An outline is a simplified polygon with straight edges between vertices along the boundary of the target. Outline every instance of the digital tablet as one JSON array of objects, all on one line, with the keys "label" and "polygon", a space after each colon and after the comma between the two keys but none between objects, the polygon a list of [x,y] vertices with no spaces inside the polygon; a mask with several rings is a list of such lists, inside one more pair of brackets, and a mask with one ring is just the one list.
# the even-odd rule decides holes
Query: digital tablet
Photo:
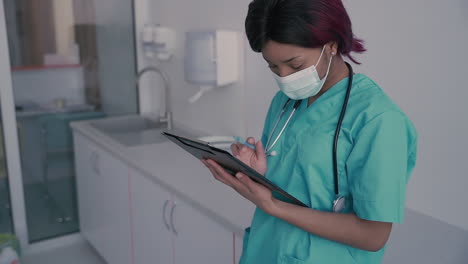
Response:
[{"label": "digital tablet", "polygon": [[194,156],[199,159],[211,159],[217,162],[221,166],[230,174],[234,176],[237,172],[242,172],[256,182],[263,185],[272,191],[273,195],[279,199],[284,201],[305,207],[309,207],[279,187],[262,175],[238,159],[233,156],[228,152],[224,150],[211,146],[206,142],[177,135],[167,132],[162,132],[162,135],[166,136],[170,140]]}]

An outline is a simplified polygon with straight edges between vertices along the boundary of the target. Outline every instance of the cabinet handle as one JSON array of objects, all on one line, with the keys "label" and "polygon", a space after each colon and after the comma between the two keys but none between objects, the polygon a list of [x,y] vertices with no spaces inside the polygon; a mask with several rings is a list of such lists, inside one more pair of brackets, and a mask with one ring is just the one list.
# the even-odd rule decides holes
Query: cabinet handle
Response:
[{"label": "cabinet handle", "polygon": [[171,210],[170,219],[173,232],[177,237],[178,233],[175,227],[174,222],[174,212],[177,205],[174,201],[174,204]]},{"label": "cabinet handle", "polygon": [[168,223],[167,222],[165,215],[166,217],[166,209],[169,202],[169,200],[166,200],[163,207],[163,213],[162,215],[165,227],[170,231],[171,229]]}]

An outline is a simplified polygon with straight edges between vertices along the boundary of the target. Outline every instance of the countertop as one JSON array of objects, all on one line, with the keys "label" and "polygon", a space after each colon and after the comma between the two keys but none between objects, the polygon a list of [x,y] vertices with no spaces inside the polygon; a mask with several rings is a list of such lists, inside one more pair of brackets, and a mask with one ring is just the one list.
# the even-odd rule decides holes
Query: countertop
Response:
[{"label": "countertop", "polygon": [[[157,184],[200,211],[240,237],[243,237],[244,229],[249,226],[256,206],[241,196],[231,188],[215,180],[207,168],[198,160],[175,144],[167,140],[161,143],[128,147],[122,145],[90,124],[94,121],[81,121],[72,123],[72,127],[75,133],[79,133],[85,136],[126,164],[131,168],[148,177]],[[176,123],[174,133],[196,136],[206,136],[206,133],[192,130]]]}]

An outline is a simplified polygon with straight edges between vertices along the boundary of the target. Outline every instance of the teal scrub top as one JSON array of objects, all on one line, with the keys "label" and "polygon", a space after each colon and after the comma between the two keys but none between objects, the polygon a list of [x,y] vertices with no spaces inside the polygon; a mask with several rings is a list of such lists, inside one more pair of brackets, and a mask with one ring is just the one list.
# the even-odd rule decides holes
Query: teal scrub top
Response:
[{"label": "teal scrub top", "polygon": [[[363,74],[355,74],[346,115],[343,122],[338,145],[338,167],[340,194],[346,197],[348,203],[343,213],[353,213],[362,219],[385,222],[402,223],[404,215],[406,186],[415,165],[417,136],[415,128],[409,119],[375,82]],[[332,87],[307,108],[307,100],[303,100],[281,137],[272,149],[277,151],[277,155],[268,157],[268,168],[266,177],[313,209],[328,212],[332,212],[332,204],[335,198],[332,153],[333,138],[345,96],[349,78],[345,78]],[[316,236],[273,216],[269,215],[257,207],[250,227],[245,230],[241,264],[278,263],[284,264],[371,263],[381,263],[385,248],[377,252],[371,252],[358,249]],[[262,139],[264,145],[288,97],[284,93],[278,92],[273,99],[266,118]],[[273,136],[274,141],[292,111],[293,103],[290,103]]]}]

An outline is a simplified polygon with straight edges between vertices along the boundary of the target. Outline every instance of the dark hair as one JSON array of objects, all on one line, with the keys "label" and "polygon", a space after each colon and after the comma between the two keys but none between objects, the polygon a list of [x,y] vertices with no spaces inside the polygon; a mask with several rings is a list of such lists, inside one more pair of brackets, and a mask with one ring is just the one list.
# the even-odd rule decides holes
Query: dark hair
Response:
[{"label": "dark hair", "polygon": [[266,43],[271,40],[285,44],[290,44],[308,48],[315,48],[320,47],[331,41],[336,41],[338,45],[338,52],[343,55],[347,56],[352,62],[360,64],[349,54],[352,52],[362,53],[367,50],[364,48],[363,41],[355,37],[352,31],[351,21],[341,0],[254,0],[249,4],[249,8],[245,23],[246,32],[251,48],[256,52],[261,52]]}]

